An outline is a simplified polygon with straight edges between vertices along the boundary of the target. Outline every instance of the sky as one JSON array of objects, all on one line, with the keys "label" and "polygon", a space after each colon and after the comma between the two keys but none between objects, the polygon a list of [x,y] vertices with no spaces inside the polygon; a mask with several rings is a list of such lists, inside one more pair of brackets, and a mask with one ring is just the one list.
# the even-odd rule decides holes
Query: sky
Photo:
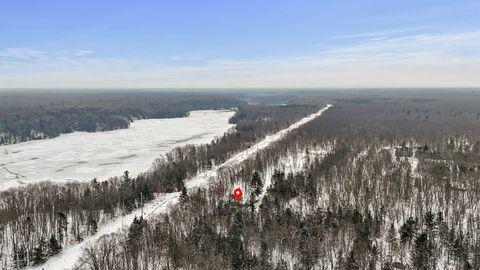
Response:
[{"label": "sky", "polygon": [[101,0],[54,1],[50,0],[2,0],[0,4],[0,88],[236,88],[381,87],[480,87],[480,1],[458,0],[385,0],[379,1],[357,0],[353,1],[337,0],[159,0],[155,1]]}]

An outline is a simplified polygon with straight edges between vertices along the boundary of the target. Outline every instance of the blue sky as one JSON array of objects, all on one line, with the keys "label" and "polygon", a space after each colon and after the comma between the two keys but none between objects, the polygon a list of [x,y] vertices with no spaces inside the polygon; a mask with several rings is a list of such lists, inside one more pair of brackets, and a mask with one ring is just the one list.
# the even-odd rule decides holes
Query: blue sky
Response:
[{"label": "blue sky", "polygon": [[140,87],[389,87],[425,87],[480,86],[480,1],[430,1],[364,1],[321,0],[313,1],[253,0],[235,1],[223,0],[121,1],[99,1],[3,0],[0,7],[0,88],[23,88]]}]

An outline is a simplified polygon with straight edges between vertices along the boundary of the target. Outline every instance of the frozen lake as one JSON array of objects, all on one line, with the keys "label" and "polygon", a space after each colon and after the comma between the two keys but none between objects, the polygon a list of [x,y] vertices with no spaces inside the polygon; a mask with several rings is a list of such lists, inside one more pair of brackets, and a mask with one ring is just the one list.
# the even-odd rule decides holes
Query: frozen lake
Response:
[{"label": "frozen lake", "polygon": [[147,170],[151,167],[153,161],[161,155],[178,146],[193,144],[208,143],[215,137],[221,135],[234,125],[228,124],[228,119],[234,115],[234,111],[221,111],[205,110],[203,111],[192,111],[188,117],[181,118],[140,120],[133,122],[128,129],[94,133],[78,132],[67,134],[51,139],[33,141],[11,145],[0,146],[0,191],[8,188],[46,180],[57,181],[77,180],[88,181],[94,178],[104,180],[112,176],[121,176],[126,169],[134,175]]}]

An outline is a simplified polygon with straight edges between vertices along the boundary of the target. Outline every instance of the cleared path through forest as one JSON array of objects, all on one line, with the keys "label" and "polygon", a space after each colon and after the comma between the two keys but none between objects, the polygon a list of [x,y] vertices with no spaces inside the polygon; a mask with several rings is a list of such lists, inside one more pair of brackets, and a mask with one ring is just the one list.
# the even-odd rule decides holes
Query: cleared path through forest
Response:
[{"label": "cleared path through forest", "polygon": [[[34,267],[28,269],[72,269],[80,256],[83,249],[95,243],[101,237],[118,231],[125,226],[129,226],[135,217],[140,217],[143,212],[144,217],[148,217],[153,214],[166,212],[168,206],[177,202],[179,197],[179,192],[174,193],[160,194],[152,201],[144,205],[143,209],[137,209],[126,215],[118,218],[108,223],[101,226],[97,233],[91,236],[87,237],[81,242],[77,244],[65,247],[61,253],[51,258],[44,264]],[[321,114],[333,106],[329,104],[317,112],[301,119],[288,127],[276,133],[267,136],[261,141],[245,150],[239,152],[225,162],[219,165],[198,174],[185,182],[188,189],[198,188],[207,184],[209,179],[217,175],[217,171],[221,168],[238,164],[255,155],[258,151],[266,148],[271,144],[282,139],[287,134],[305,124],[322,115]]]}]

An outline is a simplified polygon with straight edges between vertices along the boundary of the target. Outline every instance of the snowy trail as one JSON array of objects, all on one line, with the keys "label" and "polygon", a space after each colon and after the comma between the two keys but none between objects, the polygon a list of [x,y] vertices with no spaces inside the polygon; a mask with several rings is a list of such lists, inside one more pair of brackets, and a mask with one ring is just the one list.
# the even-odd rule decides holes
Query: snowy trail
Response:
[{"label": "snowy trail", "polygon": [[[169,205],[174,204],[178,201],[179,196],[179,192],[174,193],[160,194],[152,202],[146,203],[143,209],[136,209],[129,214],[118,218],[109,223],[103,225],[96,234],[88,237],[83,241],[75,245],[67,247],[58,255],[51,258],[44,264],[34,267],[26,268],[29,269],[72,269],[80,256],[83,249],[95,243],[101,237],[115,232],[130,224],[136,216],[141,216],[142,210],[145,218],[155,213],[161,213],[166,211]],[[247,149],[236,154],[225,162],[206,171],[199,173],[190,179],[186,181],[186,188],[191,189],[201,187],[207,185],[210,178],[215,177],[219,169],[224,167],[236,165],[255,155],[260,150],[264,149],[273,143],[282,139],[285,135],[294,130],[320,116],[333,105],[329,104],[318,112],[301,119],[288,127],[274,134],[265,137],[263,140]]]},{"label": "snowy trail", "polygon": [[[103,236],[116,232],[125,226],[129,226],[135,217],[141,216],[142,209],[136,209],[129,214],[119,217],[111,222],[101,226],[97,233],[84,239],[83,241],[75,245],[68,246],[57,256],[52,257],[44,264],[34,267],[26,268],[29,269],[72,269],[80,256],[84,248],[96,243],[94,242]],[[158,211],[165,211],[167,208],[170,202],[174,202],[179,196],[179,192],[173,193],[161,194],[152,202],[144,205],[143,212],[144,216],[147,217]]]}]

